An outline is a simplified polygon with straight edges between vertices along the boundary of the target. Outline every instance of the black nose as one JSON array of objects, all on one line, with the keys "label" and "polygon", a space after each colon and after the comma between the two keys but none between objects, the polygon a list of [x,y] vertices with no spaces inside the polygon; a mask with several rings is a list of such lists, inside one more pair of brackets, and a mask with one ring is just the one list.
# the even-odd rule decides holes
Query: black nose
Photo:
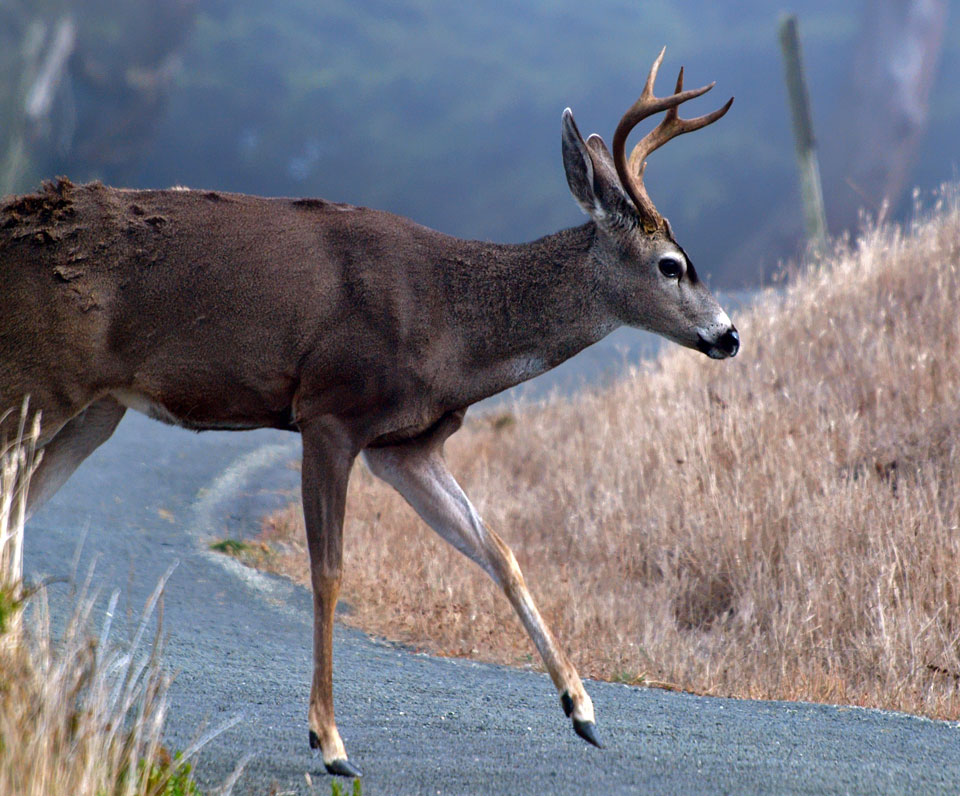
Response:
[{"label": "black nose", "polygon": [[726,332],[717,340],[716,345],[719,348],[728,356],[733,357],[738,353],[740,345],[740,337],[735,327],[731,327],[731,329]]}]

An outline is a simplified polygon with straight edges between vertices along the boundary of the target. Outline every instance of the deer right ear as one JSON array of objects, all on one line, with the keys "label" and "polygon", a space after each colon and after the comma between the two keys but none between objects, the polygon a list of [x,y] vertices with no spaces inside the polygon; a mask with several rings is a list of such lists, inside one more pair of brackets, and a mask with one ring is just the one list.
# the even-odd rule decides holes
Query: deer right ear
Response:
[{"label": "deer right ear", "polygon": [[585,143],[578,130],[571,111],[568,107],[562,114],[562,142],[563,162],[569,187],[574,197],[582,209],[598,223],[609,222],[613,217],[630,215],[631,204],[621,186],[608,151],[599,136],[593,136]]},{"label": "deer right ear", "polygon": [[574,197],[585,213],[595,218],[602,210],[600,203],[594,191],[594,168],[591,156],[579,132],[570,108],[566,108],[562,115],[562,153],[567,182]]}]

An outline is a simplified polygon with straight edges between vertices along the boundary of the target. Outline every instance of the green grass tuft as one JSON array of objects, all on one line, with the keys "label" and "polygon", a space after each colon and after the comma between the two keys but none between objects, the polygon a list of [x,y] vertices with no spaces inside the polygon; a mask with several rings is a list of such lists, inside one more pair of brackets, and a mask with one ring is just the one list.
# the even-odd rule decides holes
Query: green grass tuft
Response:
[{"label": "green grass tuft", "polygon": [[237,557],[252,551],[252,546],[247,543],[240,540],[232,539],[224,539],[210,544],[209,548],[214,551]]},{"label": "green grass tuft", "polygon": [[148,767],[147,762],[142,759],[139,764],[140,782],[140,789],[155,796],[202,796],[202,793],[191,776],[192,768],[190,764],[182,760],[182,752],[177,751],[172,759],[164,753]]},{"label": "green grass tuft", "polygon": [[[345,792],[340,781],[335,779],[331,783],[331,796],[345,796]],[[362,787],[360,779],[354,779],[352,785],[351,796],[362,796]]]}]

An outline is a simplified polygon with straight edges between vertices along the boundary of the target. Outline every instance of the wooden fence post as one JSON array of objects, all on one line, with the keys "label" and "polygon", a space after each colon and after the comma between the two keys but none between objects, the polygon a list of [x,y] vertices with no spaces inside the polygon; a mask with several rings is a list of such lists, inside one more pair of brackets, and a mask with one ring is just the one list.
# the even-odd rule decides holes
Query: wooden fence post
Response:
[{"label": "wooden fence post", "polygon": [[801,193],[804,217],[808,240],[814,247],[822,249],[825,243],[827,231],[822,189],[811,116],[809,97],[803,71],[796,15],[788,15],[782,19],[778,30],[784,63],[786,84],[791,112],[794,137],[798,161]]}]

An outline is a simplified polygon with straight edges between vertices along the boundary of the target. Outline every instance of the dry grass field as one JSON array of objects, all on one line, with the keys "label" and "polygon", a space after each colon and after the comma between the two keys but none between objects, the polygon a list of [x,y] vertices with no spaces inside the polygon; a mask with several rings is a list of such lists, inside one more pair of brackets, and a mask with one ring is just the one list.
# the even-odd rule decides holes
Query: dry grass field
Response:
[{"label": "dry grass field", "polygon": [[[727,696],[847,703],[909,711],[935,717],[960,717],[960,213],[950,195],[907,229],[878,228],[793,277],[783,293],[764,296],[754,309],[735,318],[744,343],[737,359],[719,363],[677,348],[609,388],[492,415],[475,416],[446,446],[452,468],[488,523],[511,544],[543,613],[583,675]],[[344,622],[436,653],[533,666],[540,664],[506,600],[476,567],[437,539],[403,501],[358,465],[352,479],[345,536]],[[259,556],[260,564],[305,583],[308,577],[299,506],[266,519],[261,539],[275,552]]]},{"label": "dry grass field", "polygon": [[[160,596],[162,583],[158,585],[144,613],[137,635],[126,644],[116,644],[109,631],[109,620],[105,620],[94,636],[94,600],[87,587],[81,589],[61,636],[53,632],[44,589],[24,588],[22,560],[26,488],[35,463],[34,446],[40,426],[24,424],[16,441],[0,447],[0,794],[22,796],[200,796],[185,758],[171,758],[161,743],[167,712],[167,693],[171,676],[160,666],[160,627],[149,633],[153,610]],[[116,594],[106,615],[116,608]]]}]

